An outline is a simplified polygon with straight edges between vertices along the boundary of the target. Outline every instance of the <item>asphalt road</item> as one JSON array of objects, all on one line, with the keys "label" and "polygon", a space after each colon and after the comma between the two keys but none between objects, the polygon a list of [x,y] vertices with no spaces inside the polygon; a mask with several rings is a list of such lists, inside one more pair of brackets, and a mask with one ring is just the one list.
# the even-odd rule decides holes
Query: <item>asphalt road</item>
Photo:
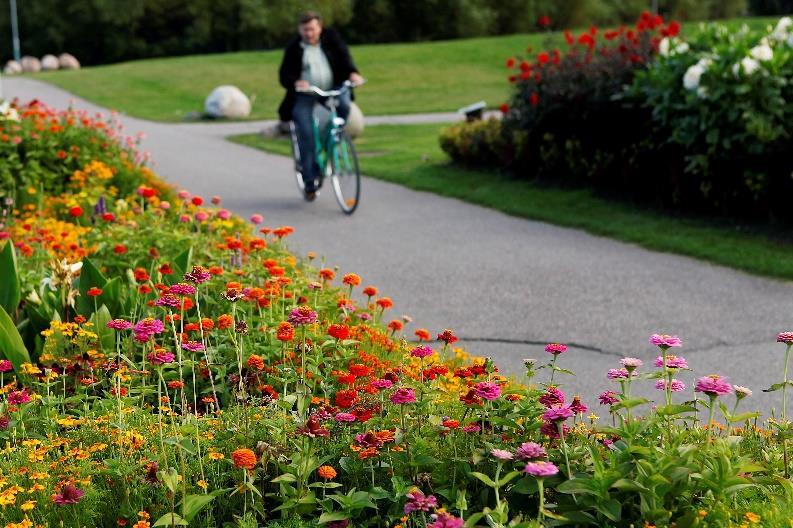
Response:
[{"label": "asphalt road", "polygon": [[[574,370],[578,376],[557,378],[568,393],[579,394],[597,411],[596,394],[613,387],[605,375],[623,356],[641,357],[647,370],[658,351],[647,342],[652,333],[678,334],[685,343],[680,351],[694,371],[680,376],[689,385],[680,400],[692,395],[694,377],[717,372],[754,391],[745,408],[779,408],[780,393],[765,394],[760,391],[781,379],[784,346],[774,342],[778,331],[793,330],[793,283],[759,278],[685,257],[649,251],[636,246],[553,225],[511,217],[489,209],[364,177],[361,206],[351,218],[342,214],[328,191],[313,203],[305,203],[295,189],[291,160],[224,141],[226,135],[261,130],[267,123],[162,124],[125,117],[128,133],[145,132],[144,149],[151,152],[156,173],[198,195],[221,195],[225,206],[246,218],[253,213],[263,213],[267,225],[291,225],[297,228],[289,243],[296,252],[315,251],[344,272],[355,272],[395,300],[394,315],[408,314],[416,320],[412,327],[427,327],[433,332],[452,327],[473,354],[493,357],[504,372],[522,375],[522,358],[549,359],[542,346],[547,342],[563,342],[571,346],[558,365]],[[26,78],[3,78],[5,97],[38,98],[53,106],[102,110],[52,86]],[[411,122],[456,119],[453,114],[382,118],[380,122]],[[649,386],[637,391],[657,399],[659,394]]]}]

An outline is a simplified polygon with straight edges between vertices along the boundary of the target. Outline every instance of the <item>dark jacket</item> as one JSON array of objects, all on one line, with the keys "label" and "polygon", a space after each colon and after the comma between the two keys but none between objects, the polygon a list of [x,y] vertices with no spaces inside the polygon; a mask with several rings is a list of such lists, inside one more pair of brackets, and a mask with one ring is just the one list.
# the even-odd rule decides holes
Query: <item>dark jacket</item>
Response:
[{"label": "dark jacket", "polygon": [[[294,105],[296,94],[294,84],[300,79],[302,71],[303,49],[300,44],[301,38],[298,34],[287,44],[279,71],[280,84],[288,91],[278,110],[281,121],[290,121],[292,117],[292,109]],[[354,72],[358,72],[346,45],[337,32],[331,28],[323,28],[320,38],[320,46],[327,58],[333,74],[335,86],[341,85]]]}]

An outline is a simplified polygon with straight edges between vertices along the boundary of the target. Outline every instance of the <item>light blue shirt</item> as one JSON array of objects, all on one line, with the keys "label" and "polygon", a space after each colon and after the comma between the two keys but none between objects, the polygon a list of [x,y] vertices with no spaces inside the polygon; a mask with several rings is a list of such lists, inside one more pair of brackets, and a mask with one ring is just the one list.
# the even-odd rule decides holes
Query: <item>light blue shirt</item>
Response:
[{"label": "light blue shirt", "polygon": [[303,49],[303,55],[301,79],[305,80],[323,90],[330,90],[333,86],[333,73],[327,58],[319,45],[311,45],[301,42]]}]

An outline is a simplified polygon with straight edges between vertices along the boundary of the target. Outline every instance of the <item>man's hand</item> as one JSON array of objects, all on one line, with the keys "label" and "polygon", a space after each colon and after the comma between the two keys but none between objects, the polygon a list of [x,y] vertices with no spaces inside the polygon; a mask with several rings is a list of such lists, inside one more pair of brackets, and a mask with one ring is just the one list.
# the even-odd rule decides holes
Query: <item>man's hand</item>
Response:
[{"label": "man's hand", "polygon": [[310,84],[308,81],[304,80],[299,80],[295,82],[295,89],[299,91],[302,90],[307,90],[310,88]]},{"label": "man's hand", "polygon": [[349,77],[349,81],[355,86],[362,84],[364,82],[364,78],[359,74],[356,72],[352,72]]}]

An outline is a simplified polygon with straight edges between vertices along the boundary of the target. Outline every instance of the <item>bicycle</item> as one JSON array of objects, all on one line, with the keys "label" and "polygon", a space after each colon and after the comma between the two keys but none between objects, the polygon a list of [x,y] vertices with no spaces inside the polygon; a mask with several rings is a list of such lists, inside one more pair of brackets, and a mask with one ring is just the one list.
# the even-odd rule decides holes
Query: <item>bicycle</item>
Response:
[{"label": "bicycle", "polygon": [[[360,173],[357,155],[352,141],[343,129],[346,120],[337,116],[336,110],[338,97],[354,86],[350,81],[345,81],[340,89],[326,91],[314,86],[298,92],[312,94],[327,99],[323,104],[330,110],[330,116],[323,134],[320,133],[318,120],[315,115],[313,122],[313,132],[315,140],[315,158],[320,169],[315,188],[320,189],[325,178],[329,177],[338,203],[343,212],[349,215],[355,211],[360,201]],[[294,122],[290,121],[290,136],[294,161],[297,186],[301,193],[305,192],[297,134]]]}]

